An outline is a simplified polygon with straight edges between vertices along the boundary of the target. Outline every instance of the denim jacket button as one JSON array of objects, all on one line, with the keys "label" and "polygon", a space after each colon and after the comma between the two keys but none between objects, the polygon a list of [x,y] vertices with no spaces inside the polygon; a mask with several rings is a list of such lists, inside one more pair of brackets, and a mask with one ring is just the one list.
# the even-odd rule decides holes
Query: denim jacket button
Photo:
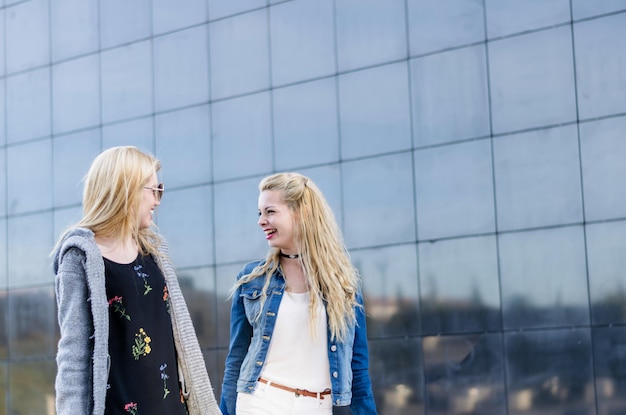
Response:
[{"label": "denim jacket button", "polygon": [[339,377],[338,376],[338,374],[335,370],[335,372],[333,372],[332,376],[335,378]]},{"label": "denim jacket button", "polygon": [[331,347],[331,351],[334,352],[337,350],[337,346],[333,344]]},{"label": "denim jacket button", "polygon": [[263,340],[268,341],[270,340],[270,336],[266,335],[264,335],[263,338]]}]

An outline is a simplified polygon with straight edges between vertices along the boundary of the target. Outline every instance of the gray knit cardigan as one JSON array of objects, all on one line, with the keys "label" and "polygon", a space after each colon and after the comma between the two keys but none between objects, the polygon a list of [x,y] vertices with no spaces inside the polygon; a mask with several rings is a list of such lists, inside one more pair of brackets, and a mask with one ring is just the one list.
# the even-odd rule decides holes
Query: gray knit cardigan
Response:
[{"label": "gray knit cardigan", "polygon": [[[56,396],[56,415],[72,415],[81,414],[104,415],[110,360],[108,349],[108,302],[106,297],[104,263],[101,253],[90,230],[82,228],[75,228],[67,233],[55,253],[54,270],[56,274],[55,283],[60,333],[57,355]],[[159,247],[160,257],[155,258],[165,278],[170,299],[172,326],[179,363],[179,372],[190,415],[221,415],[206,368],[193,325],[172,264],[169,259],[167,244],[163,241]]]}]

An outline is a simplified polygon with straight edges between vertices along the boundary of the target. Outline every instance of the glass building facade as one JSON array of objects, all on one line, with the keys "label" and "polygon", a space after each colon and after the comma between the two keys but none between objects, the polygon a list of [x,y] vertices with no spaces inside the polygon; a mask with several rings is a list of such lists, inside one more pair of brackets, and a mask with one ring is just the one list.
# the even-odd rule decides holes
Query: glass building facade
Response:
[{"label": "glass building facade", "polygon": [[49,254],[58,235],[81,216],[81,180],[95,154],[113,145],[136,145],[161,159],[166,192],[156,221],[169,243],[218,397],[229,336],[229,290],[242,264],[265,255],[266,244],[257,224],[257,183],[270,172],[292,170],[308,175],[322,188],[335,212],[362,280],[367,312],[372,382],[381,415],[529,414],[534,415],[613,415],[626,413],[626,25],[625,0],[0,0],[0,415],[53,414],[57,330],[54,279]]}]

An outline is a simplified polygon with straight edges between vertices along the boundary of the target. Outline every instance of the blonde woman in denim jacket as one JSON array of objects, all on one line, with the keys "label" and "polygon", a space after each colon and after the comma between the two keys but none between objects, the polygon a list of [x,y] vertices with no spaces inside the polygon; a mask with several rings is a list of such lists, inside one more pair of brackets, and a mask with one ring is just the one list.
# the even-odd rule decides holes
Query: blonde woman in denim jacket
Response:
[{"label": "blonde woman in denim jacket", "polygon": [[354,415],[377,415],[368,369],[368,356],[365,317],[357,272],[351,263],[333,214],[321,192],[311,180],[299,173],[279,173],[264,178],[259,185],[259,223],[270,248],[265,260],[248,263],[240,272],[232,292],[229,353],[226,359],[220,408],[225,415],[329,415],[333,413],[333,406],[350,408]]}]

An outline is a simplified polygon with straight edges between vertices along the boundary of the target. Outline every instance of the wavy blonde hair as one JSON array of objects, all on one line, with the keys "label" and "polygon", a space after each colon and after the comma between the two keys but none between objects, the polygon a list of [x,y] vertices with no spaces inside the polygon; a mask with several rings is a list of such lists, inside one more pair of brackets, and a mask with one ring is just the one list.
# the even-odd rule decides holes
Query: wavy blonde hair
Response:
[{"label": "wavy blonde hair", "polygon": [[96,235],[122,239],[130,236],[137,244],[143,255],[152,254],[158,256],[158,246],[160,239],[157,233],[151,228],[139,229],[139,207],[142,200],[143,189],[150,177],[160,170],[161,164],[157,159],[133,146],[121,146],[110,148],[102,152],[94,159],[88,172],[84,178],[83,201],[83,218],[74,226],[88,228]]},{"label": "wavy blonde hair", "polygon": [[[299,260],[304,270],[305,278],[311,292],[309,308],[312,322],[316,317],[315,312],[319,299],[325,301],[329,327],[332,339],[344,340],[350,325],[355,322],[355,307],[359,306],[356,299],[359,281],[357,270],[351,263],[341,232],[330,207],[318,187],[307,177],[295,172],[287,172],[274,174],[266,177],[259,183],[259,191],[278,191],[281,199],[293,213],[295,232],[295,245],[300,255]],[[235,288],[260,276],[266,276],[261,296],[261,305],[267,298],[267,290],[271,277],[280,264],[280,249],[271,247],[264,263],[238,281]]]}]

